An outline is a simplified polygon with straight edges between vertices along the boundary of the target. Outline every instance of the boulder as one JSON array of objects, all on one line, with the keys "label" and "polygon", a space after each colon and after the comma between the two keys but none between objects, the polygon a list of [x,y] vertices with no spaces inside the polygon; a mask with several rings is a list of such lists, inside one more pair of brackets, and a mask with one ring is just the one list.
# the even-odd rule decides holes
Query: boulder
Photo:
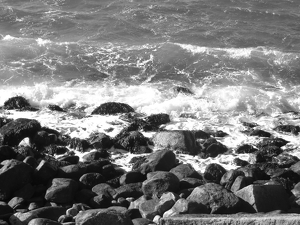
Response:
[{"label": "boulder", "polygon": [[30,225],[60,225],[62,224],[56,221],[44,218],[37,218],[30,220],[31,221],[27,224]]},{"label": "boulder", "polygon": [[17,154],[12,147],[6,145],[2,145],[1,147],[0,145],[0,162],[1,162],[5,160],[14,159],[17,155]]},{"label": "boulder", "polygon": [[87,189],[81,189],[81,190],[77,192],[75,196],[75,200],[76,202],[80,202],[86,204],[88,204],[90,200],[91,199],[96,196],[97,196],[97,194],[91,190]]},{"label": "boulder", "polygon": [[130,106],[128,104],[115,102],[108,102],[102,104],[92,111],[91,115],[113,115],[121,113],[125,113],[134,112],[134,109]]},{"label": "boulder", "polygon": [[161,113],[159,114],[153,114],[149,116],[144,119],[146,122],[152,126],[157,126],[157,127],[163,124],[169,123],[170,121],[170,116],[167,114]]},{"label": "boulder", "polygon": [[105,178],[99,173],[86,173],[80,177],[79,182],[81,188],[91,189],[92,188],[96,185],[101,183],[105,183]]},{"label": "boulder", "polygon": [[271,135],[271,133],[258,129],[253,129],[255,130],[250,131],[249,135],[252,136],[266,137],[270,137]]},{"label": "boulder", "polygon": [[212,158],[219,156],[217,155],[225,153],[228,150],[226,146],[218,142],[216,143],[214,143],[210,145],[203,151],[201,152],[203,152],[205,157],[214,157]]},{"label": "boulder", "polygon": [[245,174],[241,171],[235,170],[232,169],[232,170],[227,171],[222,177],[220,181],[220,184],[224,186],[226,188],[230,190],[232,185],[237,177],[239,176],[243,176]]},{"label": "boulder", "polygon": [[22,209],[27,209],[27,207],[25,199],[20,197],[13,197],[8,203],[9,206],[15,210]]},{"label": "boulder", "polygon": [[0,201],[0,218],[3,218],[1,217],[7,214],[11,214],[14,213],[13,207],[12,209],[6,202],[2,201]]},{"label": "boulder", "polygon": [[87,168],[78,164],[74,165],[70,165],[62,167],[58,169],[57,177],[62,178],[68,178],[76,180],[79,180],[80,177],[87,172]]},{"label": "boulder", "polygon": [[159,214],[157,210],[157,207],[159,203],[159,199],[156,198],[154,199],[147,200],[143,202],[139,205],[139,210],[143,218],[150,219],[148,220],[153,220],[154,217]]},{"label": "boulder", "polygon": [[212,183],[208,183],[201,186],[195,188],[192,193],[188,196],[187,201],[188,201],[189,209],[188,208],[189,213],[220,214],[231,214],[236,213],[241,211],[243,202],[234,194],[218,184]]},{"label": "boulder", "polygon": [[115,199],[122,197],[127,198],[129,197],[138,198],[143,195],[142,188],[142,184],[140,181],[139,183],[135,183],[125,184],[115,189],[115,194],[113,196],[114,200]]},{"label": "boulder", "polygon": [[175,167],[176,163],[176,157],[174,153],[170,150],[158,150],[148,156],[145,161],[142,162],[138,169],[142,174],[146,174],[150,172],[159,171],[168,171]]},{"label": "boulder", "polygon": [[11,198],[13,193],[18,190],[24,186],[28,183],[30,183],[32,179],[33,169],[32,167],[25,163],[12,159],[13,160],[8,160],[5,164],[0,170],[0,200],[7,200]]},{"label": "boulder", "polygon": [[148,225],[153,224],[153,221],[150,220],[145,218],[134,218],[136,219],[132,219],[132,221],[133,225]]},{"label": "boulder", "polygon": [[111,197],[112,198],[113,194],[114,196],[116,192],[109,184],[105,183],[101,183],[96,185],[92,188],[92,191],[98,195],[104,194]]},{"label": "boulder", "polygon": [[48,109],[52,111],[65,112],[65,110],[63,110],[60,106],[51,104],[50,103],[47,107]]},{"label": "boulder", "polygon": [[97,195],[90,199],[88,205],[92,207],[93,208],[109,208],[107,207],[111,206],[111,198],[108,196],[104,194],[99,194],[101,195]]},{"label": "boulder", "polygon": [[65,178],[54,178],[52,181],[51,185],[47,190],[45,196],[45,200],[49,201],[62,204],[65,203],[71,203],[73,200],[77,191],[78,187],[78,183],[75,181],[71,179]]},{"label": "boulder", "polygon": [[120,177],[120,185],[122,185],[131,183],[144,182],[142,181],[146,180],[146,176],[139,171],[130,171],[124,174]]},{"label": "boulder", "polygon": [[144,136],[143,134],[137,131],[131,131],[118,136],[118,138],[115,138],[115,148],[124,149],[130,152],[131,153],[149,153],[152,151],[151,150],[148,146],[149,139],[145,137]]},{"label": "boulder", "polygon": [[191,164],[181,164],[171,169],[170,172],[171,172],[176,175],[179,179],[180,180],[184,178],[190,177],[191,178],[195,178],[202,179],[202,176],[193,168]]},{"label": "boulder", "polygon": [[276,137],[271,137],[269,138],[265,138],[257,144],[256,144],[258,148],[259,148],[267,146],[275,146],[280,147],[284,146],[289,142],[284,139]]},{"label": "boulder", "polygon": [[28,101],[28,100],[21,96],[17,96],[10,98],[4,102],[4,104],[3,108],[7,110],[12,110],[14,109],[22,111],[27,111],[25,110],[32,111],[37,111],[37,109],[33,108]]},{"label": "boulder", "polygon": [[90,145],[88,141],[84,139],[77,138],[73,138],[69,140],[69,144],[70,148],[76,150],[80,152],[86,152],[90,147]]},{"label": "boulder", "polygon": [[[101,133],[95,133],[91,134],[89,138],[87,140],[90,144],[94,148],[98,150],[101,149],[110,149],[113,145],[113,141],[110,136],[109,136],[104,133],[100,132]],[[103,158],[106,158],[102,156],[100,156]]]},{"label": "boulder", "polygon": [[180,179],[180,185],[179,183],[180,189],[180,190],[192,188],[194,188],[198,186],[202,185],[206,183],[203,179],[193,178],[188,177]]},{"label": "boulder", "polygon": [[283,187],[282,185],[267,185],[269,184],[263,185],[253,185],[253,184],[245,187],[235,192],[236,196],[237,196],[245,201],[249,203],[255,212],[269,212],[275,210],[281,210],[286,211],[290,208],[289,201],[289,197],[286,191]]},{"label": "boulder", "polygon": [[174,93],[178,94],[180,93],[186,95],[194,95],[194,93],[189,89],[185,87],[181,86],[177,86],[173,87],[173,89]]},{"label": "boulder", "polygon": [[169,172],[157,171],[159,172],[154,172],[152,177],[143,182],[142,186],[142,190],[146,198],[160,197],[163,193],[168,192],[177,192],[179,189],[179,181],[178,177],[173,174],[174,173]]},{"label": "boulder", "polygon": [[66,212],[66,208],[62,207],[53,206],[49,207],[44,207],[26,212],[24,213],[19,212],[12,215],[9,219],[9,221],[11,225],[27,225],[32,219],[37,218],[43,218],[52,220],[57,221],[60,216],[65,214]]},{"label": "boulder", "polygon": [[182,198],[181,198],[179,199],[178,199],[171,209],[170,209],[163,214],[163,218],[170,217],[176,215],[182,214],[186,214],[188,213],[189,205],[188,201],[186,199]]},{"label": "boulder", "polygon": [[299,126],[291,125],[280,125],[276,127],[273,129],[280,132],[291,133],[295,135],[299,135],[298,134],[300,130],[300,127]]},{"label": "boulder", "polygon": [[206,181],[211,182],[220,183],[220,181],[222,177],[226,172],[226,169],[220,165],[216,163],[210,163],[205,169],[203,176]]},{"label": "boulder", "polygon": [[102,225],[109,225],[107,224],[116,225],[132,225],[132,222],[129,216],[124,213],[111,209],[92,209],[90,210],[82,211],[78,213],[75,219],[76,225],[95,225],[93,224]]},{"label": "boulder", "polygon": [[230,190],[234,193],[243,188],[253,183],[253,181],[252,177],[239,176],[237,177],[236,178],[231,186]]},{"label": "boulder", "polygon": [[55,177],[57,173],[58,169],[57,167],[44,160],[42,160],[37,167],[34,174],[34,179],[36,183],[47,183],[47,182]]},{"label": "boulder", "polygon": [[14,120],[13,119],[9,119],[5,117],[0,117],[0,128],[10,122]]},{"label": "boulder", "polygon": [[234,151],[239,154],[248,153],[253,153],[259,150],[253,146],[249,144],[243,144],[243,145],[236,147],[238,148]]},{"label": "boulder", "polygon": [[14,192],[13,196],[18,197],[20,197],[26,200],[28,200],[32,198],[35,192],[35,188],[32,184],[28,183],[25,185],[15,192]]},{"label": "boulder", "polygon": [[172,130],[170,131],[161,131],[157,133],[153,136],[153,141],[155,146],[159,148],[168,148],[173,150],[177,150],[181,152],[186,153],[193,155],[195,155],[197,152],[196,140],[193,132],[192,131],[184,130]]},{"label": "boulder", "polygon": [[156,210],[160,216],[163,216],[164,213],[173,207],[173,206],[179,198],[180,197],[176,194],[171,192],[167,192],[163,194],[162,195],[159,200],[158,204],[156,206]]},{"label": "boulder", "polygon": [[12,121],[5,125],[0,128],[0,137],[3,136],[0,139],[0,145],[2,145],[17,146],[23,139],[28,137],[31,138],[41,129],[41,125],[40,124],[37,120],[31,119],[20,118],[13,121]]}]

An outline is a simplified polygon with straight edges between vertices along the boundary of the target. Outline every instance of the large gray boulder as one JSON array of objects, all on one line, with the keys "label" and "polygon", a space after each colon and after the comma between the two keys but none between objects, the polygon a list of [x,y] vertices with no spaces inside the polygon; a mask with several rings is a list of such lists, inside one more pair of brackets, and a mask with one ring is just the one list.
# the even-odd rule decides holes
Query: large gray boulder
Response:
[{"label": "large gray boulder", "polygon": [[195,188],[191,194],[189,195],[187,199],[189,207],[188,211],[191,213],[216,214],[231,214],[236,213],[241,211],[242,207],[242,201],[235,195],[222,186],[218,184],[214,183],[208,183],[201,186]]},{"label": "large gray boulder", "polygon": [[96,225],[94,224],[101,225],[133,225],[131,220],[129,216],[125,213],[112,209],[92,209],[90,210],[82,211],[78,213],[75,219],[76,225]]},{"label": "large gray boulder", "polygon": [[169,149],[181,151],[181,152],[193,155],[197,153],[197,151],[196,140],[193,132],[192,131],[182,130],[172,130],[170,131],[161,131],[155,134],[153,138],[154,145],[159,148],[169,148]]}]

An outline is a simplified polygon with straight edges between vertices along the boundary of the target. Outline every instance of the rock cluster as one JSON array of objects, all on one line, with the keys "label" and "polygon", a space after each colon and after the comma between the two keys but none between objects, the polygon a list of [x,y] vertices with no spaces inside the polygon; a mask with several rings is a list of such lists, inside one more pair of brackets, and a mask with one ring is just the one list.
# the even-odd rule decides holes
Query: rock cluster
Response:
[{"label": "rock cluster", "polygon": [[[167,114],[157,114],[142,118],[134,117],[133,109],[117,103],[113,113],[125,113],[124,116],[132,122],[114,138],[102,133],[94,134],[88,139],[73,139],[47,127],[42,127],[38,121],[31,119],[1,120],[0,135],[0,223],[15,225],[67,224],[71,225],[108,224],[125,225],[158,224],[161,218],[182,214],[225,214],[248,213],[265,213],[277,210],[276,213],[300,212],[300,160],[286,153],[282,148],[288,141],[278,138],[272,137],[251,127],[250,135],[264,136],[261,142],[254,146],[247,144],[234,150],[237,154],[250,152],[255,157],[252,164],[237,162],[241,164],[236,170],[227,170],[219,164],[213,163],[208,165],[202,174],[187,163],[179,163],[176,153],[185,153],[205,157],[214,157],[225,152],[229,149],[215,139],[216,135],[227,135],[220,131],[209,134],[203,131],[170,131],[161,129],[160,125],[171,121]],[[150,153],[146,156],[138,156],[132,160],[132,170],[125,172],[111,162],[108,150],[113,147],[134,153]],[[141,132],[147,130],[157,130],[152,139],[145,138]],[[70,149],[75,149],[85,153],[81,162]],[[30,146],[18,146],[24,138],[29,138]],[[278,129],[293,133],[299,128],[282,128]],[[154,145],[160,149],[153,152],[149,145]],[[100,107],[98,111],[105,115],[105,107]],[[56,159],[50,155],[62,155]]]}]

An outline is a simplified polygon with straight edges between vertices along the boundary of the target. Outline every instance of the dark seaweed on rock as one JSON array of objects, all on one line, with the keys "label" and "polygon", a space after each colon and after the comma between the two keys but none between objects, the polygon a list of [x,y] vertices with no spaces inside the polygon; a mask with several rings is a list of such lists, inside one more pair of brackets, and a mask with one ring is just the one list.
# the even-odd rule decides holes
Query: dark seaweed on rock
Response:
[{"label": "dark seaweed on rock", "polygon": [[15,109],[23,111],[37,111],[38,109],[32,107],[28,101],[28,100],[21,96],[17,96],[10,98],[4,102],[4,109],[10,110]]},{"label": "dark seaweed on rock", "polygon": [[100,105],[100,106],[93,110],[92,115],[113,115],[121,113],[127,113],[134,112],[134,109],[130,106],[128,104],[115,102],[108,102]]}]

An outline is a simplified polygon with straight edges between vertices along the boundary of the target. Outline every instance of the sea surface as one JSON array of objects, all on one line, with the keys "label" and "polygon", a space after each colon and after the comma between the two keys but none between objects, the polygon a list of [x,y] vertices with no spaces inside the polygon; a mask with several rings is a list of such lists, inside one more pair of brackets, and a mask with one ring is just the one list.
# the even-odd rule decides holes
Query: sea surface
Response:
[{"label": "sea surface", "polygon": [[[28,99],[33,106],[43,109],[50,104],[56,104],[64,108],[73,107],[80,109],[88,115],[96,107],[105,102],[114,101],[130,104],[137,112],[147,115],[155,113],[168,113],[173,121],[165,128],[172,129],[222,129],[231,134],[231,138],[222,140],[226,145],[231,147],[250,141],[238,132],[242,129],[241,121],[255,122],[271,133],[277,124],[299,124],[300,96],[300,0],[115,0],[0,0],[0,106],[10,97],[21,95]],[[179,94],[174,92],[175,85],[190,88],[194,95]],[[43,111],[38,114],[50,125],[60,127],[55,123],[62,123],[42,115]],[[287,136],[294,146],[298,146],[298,138]],[[83,130],[88,132],[93,123],[89,123]],[[188,114],[192,118],[181,118],[181,114]],[[73,126],[79,126],[78,120]]]}]

